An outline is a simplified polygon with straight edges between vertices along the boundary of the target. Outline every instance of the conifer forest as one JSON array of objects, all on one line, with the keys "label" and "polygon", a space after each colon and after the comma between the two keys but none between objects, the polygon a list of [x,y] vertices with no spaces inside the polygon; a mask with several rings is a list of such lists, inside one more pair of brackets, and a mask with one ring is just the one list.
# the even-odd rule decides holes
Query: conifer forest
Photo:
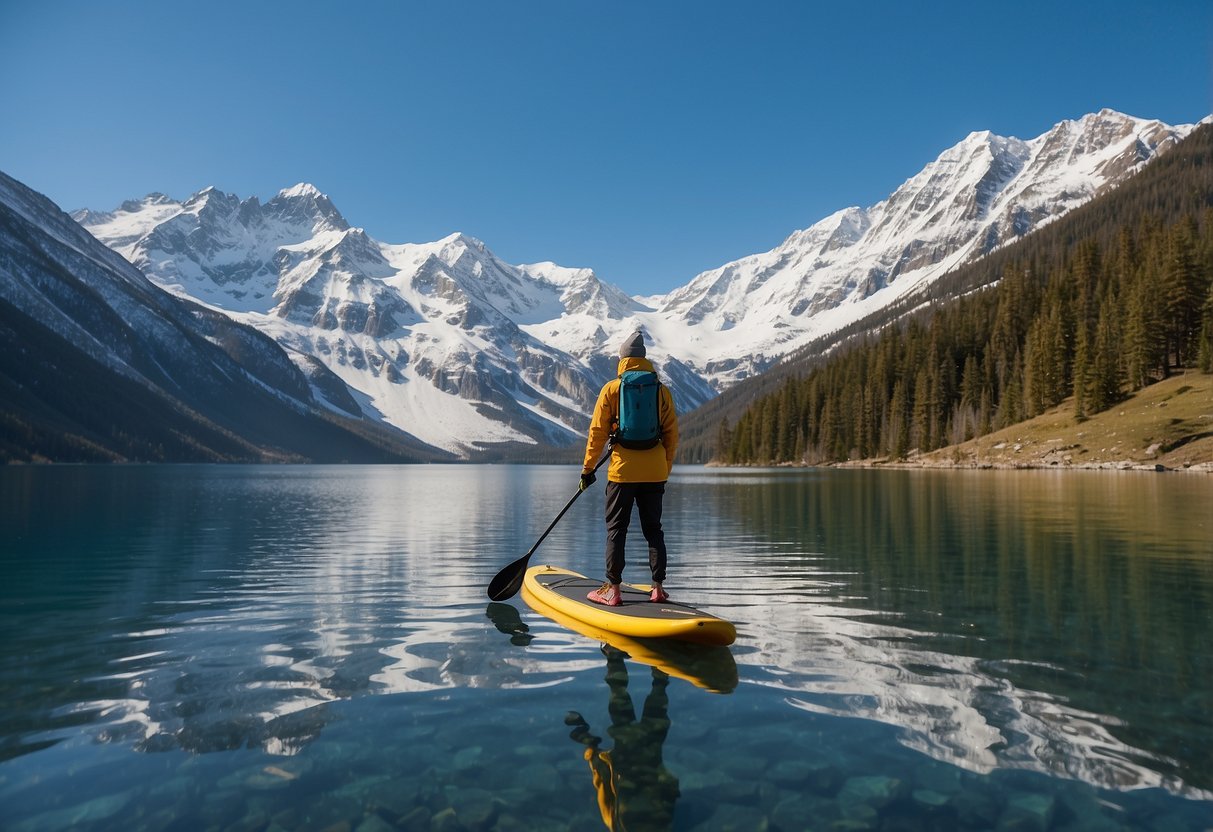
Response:
[{"label": "conifer forest", "polygon": [[827,355],[811,357],[777,389],[753,402],[732,425],[722,421],[715,437],[714,459],[725,464],[818,463],[877,458],[900,459],[915,450],[923,453],[970,439],[1038,415],[1072,397],[1076,420],[1109,408],[1129,394],[1184,368],[1213,372],[1213,125],[1208,125],[1120,188],[982,262],[985,275],[958,277],[951,285],[952,299],[929,300],[878,330],[854,335]]}]

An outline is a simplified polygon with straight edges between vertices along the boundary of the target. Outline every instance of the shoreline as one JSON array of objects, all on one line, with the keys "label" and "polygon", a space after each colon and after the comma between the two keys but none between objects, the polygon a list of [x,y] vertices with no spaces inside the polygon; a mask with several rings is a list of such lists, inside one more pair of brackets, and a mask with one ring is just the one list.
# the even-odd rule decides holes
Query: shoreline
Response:
[{"label": "shoreline", "polygon": [[1076,464],[1069,463],[1020,461],[1012,462],[975,461],[957,462],[935,460],[905,461],[862,460],[831,463],[770,463],[766,464],[750,463],[740,464],[704,463],[707,468],[801,468],[877,470],[885,469],[908,470],[942,470],[1045,471],[1101,471],[1147,473],[1213,474],[1213,462],[1204,462],[1171,466],[1160,463],[1141,463],[1129,461],[1088,462]]}]

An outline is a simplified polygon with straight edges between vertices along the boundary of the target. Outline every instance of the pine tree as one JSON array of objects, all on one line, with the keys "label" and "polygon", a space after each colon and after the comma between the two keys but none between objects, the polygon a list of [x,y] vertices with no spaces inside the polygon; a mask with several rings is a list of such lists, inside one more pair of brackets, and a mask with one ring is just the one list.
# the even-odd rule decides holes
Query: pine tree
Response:
[{"label": "pine tree", "polygon": [[[1204,373],[1213,373],[1213,285],[1210,285],[1208,295],[1202,308],[1202,326],[1199,353],[1199,368]],[[1209,236],[1213,239],[1213,233]]]},{"label": "pine tree", "polygon": [[1023,403],[1022,398],[1023,382],[1022,355],[1017,351],[1013,358],[1008,374],[1006,387],[1000,402],[998,423],[1001,428],[1017,423],[1023,419]]},{"label": "pine tree", "polygon": [[719,423],[714,447],[713,458],[724,461],[732,462],[731,456],[732,434],[727,417]]},{"label": "pine tree", "polygon": [[1126,306],[1122,342],[1126,379],[1130,390],[1137,390],[1149,383],[1151,370],[1156,364],[1153,345],[1155,341],[1151,334],[1158,331],[1158,324],[1153,320],[1152,307],[1147,297],[1148,289],[1147,282],[1139,278],[1126,288],[1129,298]]},{"label": "pine tree", "polygon": [[1190,361],[1189,348],[1195,341],[1200,324],[1200,306],[1206,286],[1196,254],[1196,227],[1194,218],[1189,216],[1173,227],[1167,235],[1163,287],[1169,337],[1175,366],[1181,367]]},{"label": "pine tree", "polygon": [[1073,390],[1075,418],[1081,422],[1088,417],[1088,401],[1092,375],[1090,338],[1087,327],[1080,323],[1076,338],[1076,346],[1073,367]]},{"label": "pine tree", "polygon": [[1091,380],[1089,410],[1094,413],[1103,410],[1120,400],[1122,383],[1118,348],[1121,341],[1118,304],[1114,294],[1110,293],[1101,304],[1094,343],[1094,353],[1091,365]]}]

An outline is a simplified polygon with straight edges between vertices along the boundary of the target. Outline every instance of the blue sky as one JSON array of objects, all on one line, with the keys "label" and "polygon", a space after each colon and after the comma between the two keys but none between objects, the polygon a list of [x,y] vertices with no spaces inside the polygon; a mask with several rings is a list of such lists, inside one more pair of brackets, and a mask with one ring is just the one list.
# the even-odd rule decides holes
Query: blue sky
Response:
[{"label": "blue sky", "polygon": [[874,205],[945,149],[977,129],[1032,139],[1059,121],[1107,108],[1171,123],[1194,123],[1213,111],[1213,4],[1207,0],[985,3],[635,2],[542,1],[428,2],[53,2],[0,0],[0,168],[66,208],[112,208],[125,199],[158,190],[180,199],[206,186],[262,199],[303,180],[327,192],[349,221],[386,243],[427,242],[459,230],[480,238],[506,261],[586,266],[635,295],[670,291],[707,268],[775,246],[787,235],[849,205]]}]

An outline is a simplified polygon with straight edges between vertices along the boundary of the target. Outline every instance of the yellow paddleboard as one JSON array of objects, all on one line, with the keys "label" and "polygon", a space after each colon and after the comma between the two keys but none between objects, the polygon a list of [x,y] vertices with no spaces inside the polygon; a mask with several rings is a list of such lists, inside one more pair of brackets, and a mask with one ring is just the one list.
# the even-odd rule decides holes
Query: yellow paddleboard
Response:
[{"label": "yellow paddleboard", "polygon": [[588,601],[587,594],[603,583],[569,570],[547,565],[528,568],[523,582],[524,600],[529,596],[540,604],[577,621],[607,632],[632,638],[667,639],[722,646],[732,644],[736,637],[736,630],[731,622],[689,606],[671,601],[655,603],[649,601],[649,589],[643,586],[621,585],[622,606],[608,607]]},{"label": "yellow paddleboard", "polygon": [[534,611],[575,632],[624,652],[628,657],[638,662],[658,669],[670,676],[681,679],[710,692],[727,694],[735,689],[739,680],[736,662],[727,646],[698,644],[668,639],[636,639],[596,627],[573,618],[541,602],[523,585],[521,596]]}]

